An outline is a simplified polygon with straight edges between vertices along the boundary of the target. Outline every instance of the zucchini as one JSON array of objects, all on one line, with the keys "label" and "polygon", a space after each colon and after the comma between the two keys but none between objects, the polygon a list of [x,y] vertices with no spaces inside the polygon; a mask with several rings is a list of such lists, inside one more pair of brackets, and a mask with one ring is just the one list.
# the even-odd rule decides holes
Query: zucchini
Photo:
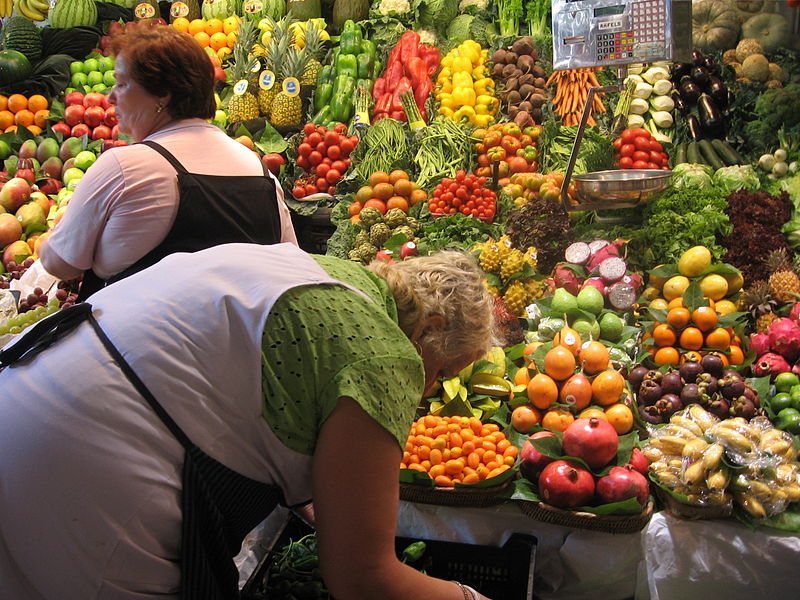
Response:
[{"label": "zucchini", "polygon": [[737,152],[733,149],[729,143],[720,139],[713,139],[711,143],[718,155],[730,166],[748,164],[746,160]]},{"label": "zucchini", "polygon": [[706,164],[701,155],[698,146],[698,142],[694,141],[688,142],[687,151],[687,162],[694,164]]},{"label": "zucchini", "polygon": [[700,152],[706,161],[715,171],[726,166],[724,162],[717,155],[713,148],[710,141],[705,139],[698,141],[698,145]]},{"label": "zucchini", "polygon": [[676,146],[674,154],[673,167],[678,165],[684,163],[688,162],[687,155],[687,143],[681,143]]}]

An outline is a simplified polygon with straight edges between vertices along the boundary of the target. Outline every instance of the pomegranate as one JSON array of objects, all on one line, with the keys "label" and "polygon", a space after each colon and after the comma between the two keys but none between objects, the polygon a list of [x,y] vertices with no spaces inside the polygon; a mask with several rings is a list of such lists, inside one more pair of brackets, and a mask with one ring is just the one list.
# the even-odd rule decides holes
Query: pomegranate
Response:
[{"label": "pomegranate", "polygon": [[539,492],[543,500],[554,506],[562,508],[571,508],[586,505],[594,495],[595,487],[595,481],[593,475],[587,470],[564,460],[557,460],[545,466],[540,475],[538,481]]},{"label": "pomegranate", "polygon": [[539,474],[546,465],[555,460],[538,452],[530,440],[546,437],[555,437],[551,431],[540,431],[531,435],[524,443],[522,447],[521,454],[520,471],[522,475],[531,481],[536,481]]},{"label": "pomegranate", "polygon": [[631,466],[635,470],[643,475],[647,475],[649,470],[649,462],[640,449],[635,447],[632,451],[630,459],[626,466]]},{"label": "pomegranate", "polygon": [[800,329],[795,322],[787,318],[779,318],[771,323],[768,329],[769,338],[771,349],[779,354],[789,361],[792,362],[800,356]]},{"label": "pomegranate", "polygon": [[564,451],[567,455],[582,459],[593,469],[601,468],[615,457],[618,447],[618,436],[614,428],[607,421],[594,417],[577,419],[564,431],[562,443]]},{"label": "pomegranate", "polygon": [[614,467],[610,469],[609,474],[599,479],[596,485],[597,495],[603,503],[620,502],[634,497],[643,507],[647,504],[649,493],[649,484],[644,475],[636,470],[630,464],[623,467]]},{"label": "pomegranate", "polygon": [[770,344],[769,335],[762,333],[752,333],[749,339],[749,345],[750,349],[755,351],[757,357],[770,351]]},{"label": "pomegranate", "polygon": [[752,369],[753,373],[758,377],[770,375],[773,378],[780,373],[789,372],[791,368],[788,362],[780,355],[772,352],[769,352],[759,357],[753,364]]}]

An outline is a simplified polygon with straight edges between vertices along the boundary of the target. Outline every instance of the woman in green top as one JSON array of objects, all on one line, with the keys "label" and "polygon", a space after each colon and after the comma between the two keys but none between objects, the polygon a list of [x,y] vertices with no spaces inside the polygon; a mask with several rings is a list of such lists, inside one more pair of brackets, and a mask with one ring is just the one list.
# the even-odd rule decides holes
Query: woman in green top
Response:
[{"label": "woman in green top", "polygon": [[77,599],[223,600],[236,598],[238,576],[232,562],[244,536],[279,503],[295,508],[313,501],[323,577],[336,598],[463,600],[474,594],[466,587],[428,577],[397,561],[393,550],[399,497],[398,468],[403,446],[421,396],[439,377],[452,375],[484,354],[493,341],[492,304],[473,258],[453,252],[366,267],[329,257],[312,257],[292,245],[229,244],[194,253],[176,253],[145,270],[96,293],[91,302],[54,314],[46,323],[63,331],[58,341],[38,354],[34,345],[42,327],[0,352],[0,400],[0,598]]}]

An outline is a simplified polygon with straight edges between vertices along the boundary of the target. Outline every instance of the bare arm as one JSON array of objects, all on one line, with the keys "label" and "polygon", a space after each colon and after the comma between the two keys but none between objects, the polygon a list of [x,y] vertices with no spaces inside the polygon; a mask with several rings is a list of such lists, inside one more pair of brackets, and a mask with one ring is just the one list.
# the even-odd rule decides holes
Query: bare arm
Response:
[{"label": "bare arm", "polygon": [[48,248],[47,241],[45,240],[39,250],[39,258],[46,271],[55,277],[61,280],[70,280],[80,275],[83,271],[66,262],[60,257]]},{"label": "bare arm", "polygon": [[400,562],[395,555],[394,542],[399,501],[398,471],[401,454],[397,442],[352,399],[342,397],[322,428],[313,460],[313,493],[320,559],[326,584],[334,596],[342,600],[378,598],[385,600],[405,600],[424,597],[428,600],[464,600],[464,594],[455,583],[429,577]]}]

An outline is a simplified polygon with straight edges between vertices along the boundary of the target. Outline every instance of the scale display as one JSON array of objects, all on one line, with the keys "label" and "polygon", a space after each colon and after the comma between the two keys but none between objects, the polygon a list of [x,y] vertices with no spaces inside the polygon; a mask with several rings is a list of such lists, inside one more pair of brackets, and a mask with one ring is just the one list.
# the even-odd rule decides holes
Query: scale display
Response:
[{"label": "scale display", "polygon": [[665,0],[552,0],[552,24],[554,51],[554,68],[558,70],[564,69],[614,65],[688,58],[691,50],[691,4],[685,1]]}]

